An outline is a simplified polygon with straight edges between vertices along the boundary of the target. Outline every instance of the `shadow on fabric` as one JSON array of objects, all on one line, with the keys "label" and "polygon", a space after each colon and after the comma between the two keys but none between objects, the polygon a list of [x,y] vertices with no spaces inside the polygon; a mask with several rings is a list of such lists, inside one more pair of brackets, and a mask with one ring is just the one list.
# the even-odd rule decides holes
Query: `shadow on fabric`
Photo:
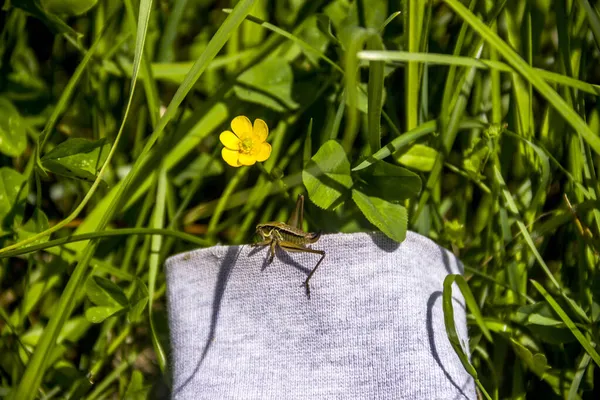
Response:
[{"label": "shadow on fabric", "polygon": [[192,374],[181,384],[177,387],[173,389],[173,397],[180,393],[192,380],[194,376],[198,373],[209,351],[214,340],[222,301],[230,274],[241,252],[241,248],[238,246],[234,247],[230,247],[227,252],[220,265],[215,289],[208,337],[201,356]]}]

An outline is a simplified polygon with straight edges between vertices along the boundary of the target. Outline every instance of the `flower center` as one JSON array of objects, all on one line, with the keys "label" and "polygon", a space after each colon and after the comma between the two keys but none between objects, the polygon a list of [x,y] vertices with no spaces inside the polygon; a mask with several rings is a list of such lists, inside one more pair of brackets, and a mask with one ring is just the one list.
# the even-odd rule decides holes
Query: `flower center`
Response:
[{"label": "flower center", "polygon": [[249,154],[251,152],[253,145],[252,139],[250,138],[246,138],[240,141],[240,152],[241,152],[245,154]]}]

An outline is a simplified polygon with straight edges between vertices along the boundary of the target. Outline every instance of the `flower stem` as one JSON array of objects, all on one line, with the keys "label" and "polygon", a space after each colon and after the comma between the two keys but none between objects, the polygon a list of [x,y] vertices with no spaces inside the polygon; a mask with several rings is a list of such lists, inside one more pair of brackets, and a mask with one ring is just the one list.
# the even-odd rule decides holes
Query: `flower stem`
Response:
[{"label": "flower stem", "polygon": [[217,205],[215,211],[210,220],[208,225],[207,232],[207,237],[211,237],[215,232],[217,226],[222,213],[225,209],[229,198],[238,185],[240,181],[244,178],[249,168],[241,167],[236,173],[233,178],[229,183],[226,188]]}]

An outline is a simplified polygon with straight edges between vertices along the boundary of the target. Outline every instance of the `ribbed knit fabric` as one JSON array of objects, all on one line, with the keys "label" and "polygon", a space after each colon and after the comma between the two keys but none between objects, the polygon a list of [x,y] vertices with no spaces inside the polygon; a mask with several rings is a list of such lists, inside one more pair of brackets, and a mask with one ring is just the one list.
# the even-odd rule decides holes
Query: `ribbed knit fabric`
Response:
[{"label": "ribbed knit fabric", "polygon": [[[320,256],[316,254],[278,252],[273,263],[267,265],[268,247],[217,246],[172,256],[166,263],[168,304],[172,351],[173,399],[476,399],[473,380],[465,371],[450,344],[444,328],[442,305],[443,280],[448,273],[462,273],[462,266],[451,253],[423,236],[408,231],[406,240],[402,244],[395,243],[380,233],[365,233],[324,235],[311,248],[326,250],[326,257],[311,280],[311,298],[307,299],[302,283]],[[457,287],[453,291],[456,326],[463,343],[468,343],[464,301]]]}]

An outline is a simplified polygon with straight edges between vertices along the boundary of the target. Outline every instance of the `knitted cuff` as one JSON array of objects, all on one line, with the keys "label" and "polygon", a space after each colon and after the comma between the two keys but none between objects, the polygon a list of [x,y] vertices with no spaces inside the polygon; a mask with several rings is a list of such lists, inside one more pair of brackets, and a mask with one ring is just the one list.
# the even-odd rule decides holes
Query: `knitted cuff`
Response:
[{"label": "knitted cuff", "polygon": [[[173,256],[166,263],[168,304],[172,352],[173,398],[181,399],[476,399],[473,380],[463,368],[446,335],[442,307],[443,280],[447,274],[462,273],[462,266],[452,253],[419,234],[408,232],[405,242],[398,244],[380,233],[364,233],[323,235],[311,248],[325,251],[327,255],[310,281],[311,295],[309,300],[302,285],[307,275],[320,258],[319,254],[278,252],[273,262],[268,265],[268,248],[253,248],[249,246],[216,246]],[[468,344],[464,299],[455,286],[453,292],[456,327],[463,344]]]}]

